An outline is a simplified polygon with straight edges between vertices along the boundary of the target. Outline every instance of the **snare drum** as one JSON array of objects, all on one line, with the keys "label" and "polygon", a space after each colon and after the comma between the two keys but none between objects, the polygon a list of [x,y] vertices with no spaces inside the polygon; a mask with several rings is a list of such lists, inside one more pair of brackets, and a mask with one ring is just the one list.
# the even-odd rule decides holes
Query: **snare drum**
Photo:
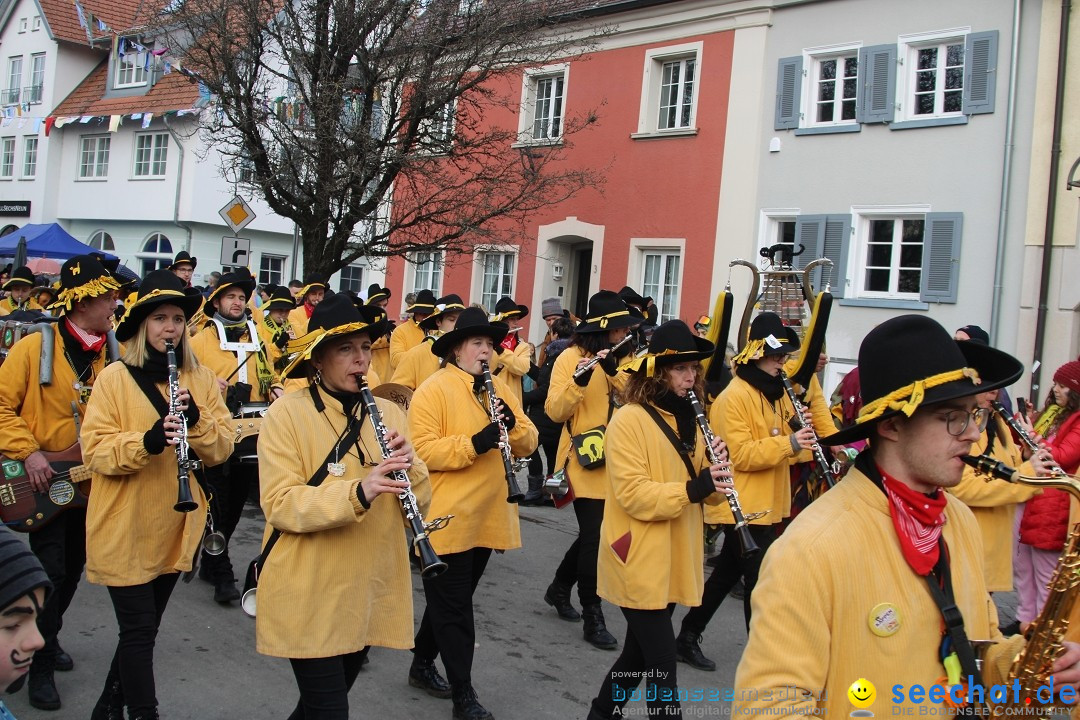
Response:
[{"label": "snare drum", "polygon": [[257,463],[257,441],[263,418],[269,407],[269,403],[248,403],[240,407],[233,420],[234,443],[236,447],[230,459],[232,462],[245,463]]}]

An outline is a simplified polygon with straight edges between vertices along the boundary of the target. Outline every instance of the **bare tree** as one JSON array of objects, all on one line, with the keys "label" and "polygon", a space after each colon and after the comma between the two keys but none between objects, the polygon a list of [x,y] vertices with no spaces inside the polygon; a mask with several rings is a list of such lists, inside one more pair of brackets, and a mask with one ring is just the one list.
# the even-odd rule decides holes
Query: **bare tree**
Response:
[{"label": "bare tree", "polygon": [[203,131],[209,144],[220,153],[225,177],[249,182],[277,214],[295,221],[302,239],[305,272],[326,276],[362,256],[384,256],[429,249],[463,251],[482,238],[491,242],[491,223],[518,228],[530,213],[602,183],[601,173],[565,162],[571,137],[597,121],[596,108],[557,121],[561,124],[542,133],[561,137],[558,143],[520,142],[516,125],[522,69],[585,53],[590,48],[566,32],[568,15],[550,3],[562,0],[284,0],[173,0],[155,28],[212,95],[211,112],[203,113]]}]

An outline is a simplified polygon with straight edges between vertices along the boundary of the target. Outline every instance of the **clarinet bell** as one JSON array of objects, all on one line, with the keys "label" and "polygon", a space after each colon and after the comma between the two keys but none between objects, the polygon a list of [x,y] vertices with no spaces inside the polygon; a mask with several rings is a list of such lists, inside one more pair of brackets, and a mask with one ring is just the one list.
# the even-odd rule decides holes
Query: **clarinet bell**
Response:
[{"label": "clarinet bell", "polygon": [[741,555],[743,559],[748,559],[754,557],[760,553],[760,549],[754,540],[747,526],[744,525],[737,528],[737,531],[741,549]]},{"label": "clarinet bell", "polygon": [[507,503],[515,504],[519,503],[524,499],[525,495],[522,491],[515,475],[509,474],[507,476],[508,490]]},{"label": "clarinet bell", "polygon": [[440,560],[429,542],[425,538],[425,542],[417,543],[420,557],[421,576],[426,579],[430,579],[441,575],[447,568],[447,564]]}]

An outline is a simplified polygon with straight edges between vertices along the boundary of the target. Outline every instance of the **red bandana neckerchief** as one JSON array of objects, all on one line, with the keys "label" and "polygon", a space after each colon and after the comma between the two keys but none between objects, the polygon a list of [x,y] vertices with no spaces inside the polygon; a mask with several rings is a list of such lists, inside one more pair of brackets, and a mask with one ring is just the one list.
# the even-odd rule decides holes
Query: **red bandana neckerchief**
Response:
[{"label": "red bandana neckerchief", "polygon": [[305,310],[306,314],[309,319],[312,315],[313,310],[315,306],[305,301],[303,307]]},{"label": "red bandana neckerchief", "polygon": [[65,316],[64,321],[68,330],[81,346],[84,351],[98,353],[105,346],[107,339],[107,335],[96,335],[88,332],[73,323]]},{"label": "red bandana neckerchief", "polygon": [[906,561],[919,576],[926,576],[937,563],[939,558],[939,541],[946,518],[944,512],[947,501],[944,493],[938,488],[932,497],[924,494],[889,476],[878,467],[882,480],[882,485],[889,502],[890,514]]}]

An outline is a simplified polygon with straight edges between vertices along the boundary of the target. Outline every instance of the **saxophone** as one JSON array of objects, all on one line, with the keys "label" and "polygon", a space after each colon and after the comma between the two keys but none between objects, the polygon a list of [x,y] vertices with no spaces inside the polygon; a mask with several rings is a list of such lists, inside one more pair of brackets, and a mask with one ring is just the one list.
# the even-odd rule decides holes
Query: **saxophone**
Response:
[{"label": "saxophone", "polygon": [[[1008,681],[1018,680],[1020,688],[1020,706],[1031,704],[1034,708],[1046,703],[1037,697],[1037,689],[1048,682],[1052,674],[1051,666],[1065,651],[1062,643],[1069,626],[1069,619],[1077,598],[1077,591],[1080,587],[1080,522],[1070,529],[1058,564],[1050,580],[1046,604],[1029,629],[1027,642],[1012,663]],[[1044,477],[1025,476],[1008,466],[987,456],[974,457],[968,455],[962,459],[980,474],[1035,487],[1062,489],[1080,501],[1080,478],[1063,472]]]}]

